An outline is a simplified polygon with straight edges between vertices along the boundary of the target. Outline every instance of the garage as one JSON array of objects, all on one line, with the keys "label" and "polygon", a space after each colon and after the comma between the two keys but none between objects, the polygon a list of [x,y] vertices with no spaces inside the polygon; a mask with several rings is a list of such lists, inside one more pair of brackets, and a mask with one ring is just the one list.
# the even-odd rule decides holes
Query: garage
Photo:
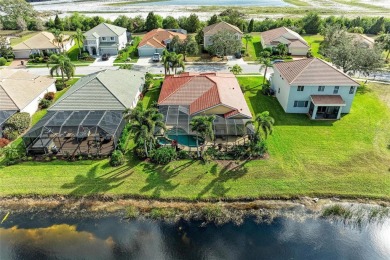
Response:
[{"label": "garage", "polygon": [[153,47],[146,45],[138,48],[138,53],[140,57],[146,57],[151,56],[155,53],[157,52],[161,54],[163,53],[164,48],[161,48],[157,49]]},{"label": "garage", "polygon": [[30,52],[32,51],[28,50],[14,50],[15,59],[28,59],[30,55]]},{"label": "garage", "polygon": [[100,53],[101,55],[106,54],[108,54],[112,56],[113,56],[118,54],[118,50],[115,48],[102,48],[100,49]]}]

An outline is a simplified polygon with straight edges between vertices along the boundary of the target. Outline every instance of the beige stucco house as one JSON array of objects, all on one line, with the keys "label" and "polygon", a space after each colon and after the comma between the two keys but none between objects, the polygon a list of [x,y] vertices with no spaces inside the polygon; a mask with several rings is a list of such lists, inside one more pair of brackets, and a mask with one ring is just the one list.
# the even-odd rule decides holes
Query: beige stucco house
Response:
[{"label": "beige stucco house", "polygon": [[261,33],[261,43],[263,48],[272,48],[277,47],[279,43],[285,44],[288,48],[288,53],[294,56],[306,56],[310,48],[307,42],[297,33],[285,27],[281,27],[275,29],[269,30]]},{"label": "beige stucco house", "polygon": [[351,109],[352,104],[359,83],[354,80],[344,73],[323,60],[315,58],[312,58],[273,64],[274,72],[270,77],[271,87],[275,92],[276,97],[286,113],[301,113],[308,114],[311,119],[340,119],[342,113],[349,113]]}]

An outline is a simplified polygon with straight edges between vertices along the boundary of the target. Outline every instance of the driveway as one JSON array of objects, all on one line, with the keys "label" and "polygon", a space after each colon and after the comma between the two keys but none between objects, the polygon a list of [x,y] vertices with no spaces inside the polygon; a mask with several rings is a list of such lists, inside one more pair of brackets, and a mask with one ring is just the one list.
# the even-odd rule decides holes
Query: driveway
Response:
[{"label": "driveway", "polygon": [[108,60],[104,61],[102,59],[100,56],[96,58],[96,60],[91,64],[88,66],[97,67],[112,67],[115,60],[117,56],[116,55],[114,56],[110,56]]},{"label": "driveway", "polygon": [[152,57],[140,57],[137,62],[136,65],[143,66],[148,66],[153,64],[152,59],[151,61]]}]

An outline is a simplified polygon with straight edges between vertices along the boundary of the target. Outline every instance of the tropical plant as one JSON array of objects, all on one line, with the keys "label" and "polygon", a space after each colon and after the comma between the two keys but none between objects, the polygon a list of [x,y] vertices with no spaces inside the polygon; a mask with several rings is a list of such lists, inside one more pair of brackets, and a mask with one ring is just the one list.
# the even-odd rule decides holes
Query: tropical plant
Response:
[{"label": "tropical plant", "polygon": [[2,153],[4,154],[6,160],[8,161],[12,161],[18,158],[19,158],[19,152],[17,146],[13,144],[7,146],[2,149]]},{"label": "tropical plant", "polygon": [[274,118],[269,115],[269,111],[263,111],[263,112],[256,115],[254,119],[249,121],[245,124],[246,126],[250,124],[255,125],[256,125],[255,135],[260,137],[261,140],[260,128],[261,129],[265,137],[266,140],[269,134],[272,134],[273,130],[273,126],[275,121]]},{"label": "tropical plant", "polygon": [[168,72],[170,75],[170,67],[171,57],[171,53],[166,50],[164,50],[163,53],[162,57],[162,61],[164,69],[165,76],[166,76]]},{"label": "tropical plant", "polygon": [[263,68],[264,70],[263,84],[262,82],[263,86],[264,85],[266,80],[266,76],[268,68],[272,67],[272,64],[269,58],[261,58],[260,61],[261,66],[260,67],[260,72]]},{"label": "tropical plant", "polygon": [[31,121],[31,117],[29,113],[25,112],[18,112],[20,113],[16,113],[13,115],[5,122],[4,127],[4,128],[11,129],[15,131],[19,134],[23,133],[25,131],[29,128]]},{"label": "tropical plant", "polygon": [[171,53],[171,58],[170,65],[173,72],[174,70],[174,74],[178,73],[177,72],[177,68],[182,68],[183,72],[185,70],[184,55],[182,54],[177,54],[174,52]]},{"label": "tropical plant", "polygon": [[123,164],[125,160],[124,161],[124,156],[122,152],[119,150],[117,150],[113,152],[110,158],[110,165],[114,167],[119,166]]},{"label": "tropical plant", "polygon": [[199,148],[199,137],[202,137],[204,140],[207,136],[208,137],[212,140],[214,140],[214,138],[213,121],[216,119],[215,115],[208,115],[204,116],[196,116],[191,119],[190,123],[191,131],[196,132],[197,134],[196,143],[197,149],[197,153],[198,157],[200,157]]},{"label": "tropical plant", "polygon": [[65,42],[67,39],[65,35],[58,29],[53,30],[52,32],[54,36],[54,43],[57,43],[60,48],[61,52],[64,52],[65,50],[64,48]]},{"label": "tropical plant", "polygon": [[84,34],[82,33],[81,29],[78,28],[76,31],[76,33],[70,36],[70,39],[75,41],[77,43],[79,51],[79,55],[78,58],[81,57],[82,53],[81,43],[82,44],[84,42],[85,38]]},{"label": "tropical plant", "polygon": [[249,34],[245,34],[243,38],[244,38],[246,44],[245,45],[245,51],[247,54],[248,48],[248,42],[252,41],[253,36]]},{"label": "tropical plant", "polygon": [[152,108],[144,109],[143,104],[139,102],[134,109],[126,109],[124,112],[124,116],[125,120],[131,121],[131,131],[134,135],[134,139],[137,140],[138,144],[142,144],[146,154],[149,158],[149,153],[153,148],[155,141],[154,135],[157,127],[165,131],[166,127],[163,121],[163,116],[156,108]]},{"label": "tropical plant", "polygon": [[384,33],[377,37],[375,41],[379,43],[386,52],[387,50],[386,60],[388,59],[390,52],[390,33]]},{"label": "tropical plant", "polygon": [[152,161],[153,162],[159,164],[165,165],[174,160],[177,158],[177,154],[175,148],[167,146],[165,146],[152,151],[150,156]]},{"label": "tropical plant", "polygon": [[287,46],[285,44],[281,43],[279,43],[276,47],[277,52],[278,50],[279,55],[284,56],[287,54],[288,50]]},{"label": "tropical plant", "polygon": [[235,75],[241,74],[242,72],[242,68],[237,64],[236,63],[233,67],[229,67],[230,72],[234,74]]},{"label": "tropical plant", "polygon": [[65,74],[68,80],[73,76],[74,76],[75,70],[75,66],[66,55],[60,54],[61,55],[52,54],[49,59],[47,65],[49,68],[51,63],[52,67],[50,69],[50,75],[53,76],[55,72],[58,77],[59,73],[61,74],[62,82],[64,85],[65,83]]}]

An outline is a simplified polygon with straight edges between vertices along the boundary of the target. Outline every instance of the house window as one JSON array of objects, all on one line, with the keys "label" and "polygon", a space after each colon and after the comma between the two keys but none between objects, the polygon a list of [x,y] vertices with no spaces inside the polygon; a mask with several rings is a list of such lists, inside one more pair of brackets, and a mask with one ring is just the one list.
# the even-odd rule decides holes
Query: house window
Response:
[{"label": "house window", "polygon": [[114,37],[110,37],[111,41],[114,41],[115,38]]},{"label": "house window", "polygon": [[308,101],[294,101],[294,107],[307,107],[308,105]]},{"label": "house window", "polygon": [[354,94],[355,88],[354,86],[351,86],[349,92],[349,94]]},{"label": "house window", "polygon": [[325,88],[325,86],[319,86],[318,89],[319,92],[324,92]]},{"label": "house window", "polygon": [[334,89],[333,94],[338,94],[339,88],[339,86],[335,86]]},{"label": "house window", "polygon": [[304,86],[298,86],[297,91],[304,91]]},{"label": "house window", "polygon": [[102,37],[102,40],[105,41],[106,39],[106,37]]},{"label": "house window", "polygon": [[278,93],[280,93],[280,88],[278,88]]}]

